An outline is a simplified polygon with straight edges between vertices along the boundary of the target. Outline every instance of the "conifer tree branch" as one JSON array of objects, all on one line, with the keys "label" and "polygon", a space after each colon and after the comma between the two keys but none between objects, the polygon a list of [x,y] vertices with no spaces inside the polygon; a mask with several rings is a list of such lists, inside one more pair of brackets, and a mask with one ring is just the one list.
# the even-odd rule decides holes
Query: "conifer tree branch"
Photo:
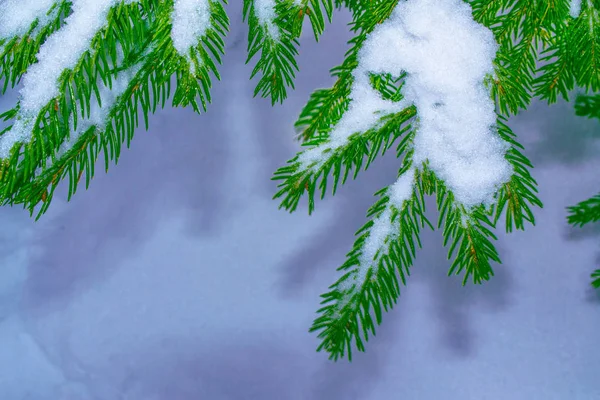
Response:
[{"label": "conifer tree branch", "polygon": [[600,193],[573,206],[568,207],[567,209],[570,213],[567,218],[568,223],[577,226],[582,227],[587,224],[600,221]]},{"label": "conifer tree branch", "polygon": [[[293,88],[302,23],[308,15],[317,42],[335,8],[347,7],[353,15],[351,45],[342,64],[329,71],[337,80],[332,88],[315,90],[295,123],[305,147],[272,177],[281,182],[274,198],[282,198],[280,207],[294,212],[304,192],[308,192],[308,212],[314,211],[316,190],[324,197],[329,179],[333,178],[333,195],[353,170],[353,178],[397,142],[397,158],[404,157],[397,182],[377,192],[381,198],[368,210],[369,221],[362,227],[345,263],[339,269],[345,273],[327,292],[311,331],[319,331],[320,345],[334,360],[351,353],[352,342],[362,351],[370,333],[375,334],[374,320],[381,324],[382,311],[392,307],[401,292],[397,274],[404,285],[425,223],[434,229],[424,215],[424,195],[436,194],[445,244],[449,244],[448,259],[454,257],[448,274],[464,274],[463,282],[481,283],[493,276],[492,261],[500,262],[492,232],[504,211],[507,232],[535,223],[532,206],[542,207],[529,162],[503,116],[527,107],[533,94],[554,103],[559,93],[566,99],[574,84],[595,90],[600,89],[600,69],[597,1],[585,0],[580,10],[569,10],[569,0],[470,0],[472,18],[457,10],[463,1],[398,0],[243,0],[243,19],[249,23],[247,63],[261,53],[251,76],[261,75],[253,95],[270,96],[272,104],[285,100],[288,86]],[[58,183],[69,175],[69,199],[85,171],[87,188],[94,173],[94,164],[102,149],[107,170],[110,160],[118,161],[122,143],[131,143],[141,105],[147,130],[149,114],[170,97],[172,74],[178,78],[172,106],[191,105],[197,113],[210,102],[211,74],[220,79],[218,71],[229,21],[219,0],[99,0],[88,3],[102,11],[102,25],[89,31],[89,46],[80,48],[75,61],[56,73],[56,92],[43,98],[35,113],[30,113],[32,99],[24,98],[0,117],[15,122],[0,133],[0,204],[22,204],[31,212],[42,201],[39,217],[47,210]],[[56,0],[51,8],[39,12],[35,21],[3,38],[0,25],[0,79],[4,79],[3,93],[40,65],[45,45],[70,27],[62,21],[76,13],[72,6],[84,0]],[[569,222],[582,225],[599,219],[600,195],[572,207]],[[576,105],[576,112],[596,117],[596,98],[581,98]],[[453,43],[431,28],[436,24],[449,28],[460,43]],[[426,54],[443,53],[442,58],[424,57],[419,46],[427,46]],[[593,285],[600,287],[600,269],[592,274]],[[558,58],[535,71],[536,60],[549,61]],[[497,131],[487,130],[495,118]],[[445,18],[433,15],[443,7]]]},{"label": "conifer tree branch", "polygon": [[[592,1],[587,0],[582,3],[581,11],[577,18],[555,19],[559,21],[558,29],[551,29],[548,24],[548,31],[553,30],[556,34],[552,37],[548,36],[547,41],[550,45],[544,52],[546,56],[540,59],[546,61],[558,56],[558,61],[545,65],[538,70],[544,73],[534,80],[534,93],[542,99],[548,99],[549,104],[556,101],[557,92],[560,92],[563,98],[568,101],[568,91],[573,89],[574,82],[580,87],[596,91],[600,90],[600,14]],[[567,14],[569,4],[565,1],[558,1],[556,12],[562,15]]]},{"label": "conifer tree branch", "polygon": [[576,96],[574,108],[576,116],[583,116],[589,118],[595,118],[600,120],[600,95],[597,94],[592,96],[588,95],[579,94]]},{"label": "conifer tree branch", "polygon": [[[170,93],[170,76],[177,75],[177,87],[174,93],[173,106],[191,104],[197,113],[201,110],[195,98],[199,97],[204,111],[210,99],[210,72],[220,79],[213,57],[219,64],[224,50],[224,43],[221,37],[228,30],[228,19],[221,4],[212,0],[208,2],[211,23],[197,43],[189,47],[189,52],[180,55],[173,47],[171,16],[173,4],[169,2],[156,3],[150,0],[120,2],[108,12],[106,25],[91,39],[89,51],[84,52],[73,69],[64,71],[59,80],[59,96],[41,108],[36,120],[32,124],[32,139],[28,142],[17,141],[10,151],[10,157],[0,164],[0,193],[3,204],[21,204],[32,213],[40,200],[44,203],[38,213],[37,219],[47,210],[58,183],[69,174],[69,199],[74,193],[85,170],[87,188],[94,172],[94,163],[102,149],[104,153],[106,171],[109,159],[118,162],[121,144],[126,140],[129,146],[138,123],[138,104],[142,105],[146,130],[148,126],[148,112],[155,112],[158,102],[163,108]],[[16,125],[19,121],[20,101],[17,106],[1,115],[6,120],[16,118]],[[15,124],[3,129],[2,135],[13,128]],[[98,76],[105,87],[98,86]]]},{"label": "conifer tree branch", "polygon": [[457,275],[464,271],[463,286],[472,277],[474,283],[478,284],[488,280],[493,276],[490,260],[501,263],[499,256],[497,252],[489,238],[497,240],[496,236],[488,229],[494,226],[482,205],[472,208],[467,208],[455,201],[454,196],[439,179],[436,179],[435,188],[438,209],[439,211],[438,228],[443,227],[444,247],[451,241],[448,253],[449,260],[455,252],[456,256],[448,272],[449,277],[453,273]]},{"label": "conifer tree branch", "polygon": [[260,93],[264,97],[270,96],[272,106],[278,101],[282,102],[287,96],[286,85],[294,88],[293,79],[298,68],[295,58],[298,54],[297,46],[300,46],[297,38],[291,36],[289,32],[282,30],[280,26],[276,24],[275,19],[272,15],[262,15],[258,14],[275,14],[274,0],[261,0],[261,4],[258,8],[255,0],[244,0],[243,19],[247,18],[249,27],[248,36],[248,55],[246,64],[261,50],[260,58],[251,74],[251,79],[260,71],[262,76],[255,89],[254,96]]},{"label": "conifer tree branch", "polygon": [[596,269],[591,275],[592,281],[592,286],[597,289],[599,289],[600,287],[600,269]]},{"label": "conifer tree branch", "polygon": [[570,44],[573,46],[569,48],[571,55],[569,60],[574,69],[575,80],[579,86],[594,92],[600,91],[600,12],[591,0],[583,1],[581,13],[572,23],[573,24]]},{"label": "conifer tree branch", "polygon": [[[293,37],[300,37],[304,17],[307,15],[311,24],[316,43],[321,35],[324,31],[325,27],[325,16],[331,24],[334,6],[331,0],[293,0],[293,4],[288,0],[289,4],[284,1],[282,1],[276,5],[277,12],[280,17],[281,25],[286,27],[286,29],[292,33]],[[300,7],[299,11],[294,5]]]},{"label": "conifer tree branch", "polygon": [[506,158],[512,166],[514,172],[509,181],[502,185],[497,192],[497,201],[492,207],[491,211],[494,215],[493,220],[494,227],[506,207],[505,223],[506,231],[509,234],[513,229],[524,230],[524,220],[535,226],[535,218],[530,206],[536,206],[543,209],[543,204],[537,196],[537,183],[528,170],[534,168],[529,160],[518,150],[524,147],[516,141],[516,136],[509,127],[502,122],[507,120],[504,116],[499,115],[497,122],[499,136],[510,145],[506,153]]},{"label": "conifer tree branch", "polygon": [[[433,228],[425,216],[424,189],[419,182],[419,173],[411,165],[410,157],[407,157],[396,183],[377,192],[380,198],[369,210],[367,216],[371,218],[356,234],[358,237],[346,261],[338,270],[344,273],[339,280],[328,288],[332,290],[322,295],[324,307],[317,311],[318,315],[310,329],[311,332],[318,331],[318,336],[322,340],[316,351],[327,350],[330,359],[336,360],[347,354],[348,360],[352,360],[352,341],[359,351],[365,351],[364,342],[368,341],[370,332],[375,336],[375,326],[373,318],[378,325],[382,322],[382,306],[385,311],[392,308],[400,294],[399,277],[404,286],[409,275],[416,249],[415,244],[421,247],[419,233],[425,224]],[[400,196],[396,192],[400,187]]]},{"label": "conifer tree branch", "polygon": [[47,11],[47,18],[45,22],[39,18],[35,19],[27,30],[23,35],[17,34],[10,38],[4,38],[0,37],[0,81],[4,80],[4,85],[1,85],[0,94],[4,94],[8,87],[9,81],[12,87],[18,84],[25,71],[35,62],[36,56],[42,44],[51,34],[60,29],[63,20],[70,8],[70,2],[66,0],[54,3],[51,8]]},{"label": "conifer tree branch", "polygon": [[[418,173],[420,195],[436,193],[440,213],[438,227],[443,226],[444,244],[450,244],[448,258],[454,258],[448,274],[463,274],[463,285],[472,277],[473,283],[481,283],[493,276],[492,261],[502,263],[492,241],[497,239],[492,230],[506,208],[506,230],[523,229],[525,221],[535,224],[531,206],[543,207],[537,196],[537,184],[527,169],[533,166],[519,150],[523,148],[515,139],[515,135],[501,120],[507,119],[497,114],[497,134],[508,145],[505,158],[513,169],[513,175],[496,191],[495,200],[487,209],[484,205],[466,206],[455,200],[454,193],[424,164],[422,173]],[[318,311],[319,315],[310,331],[321,331],[318,336],[323,340],[317,350],[327,350],[334,360],[347,354],[351,360],[351,342],[354,341],[358,350],[364,350],[364,341],[368,340],[368,331],[375,332],[370,308],[373,307],[377,322],[381,322],[381,303],[385,309],[396,300],[399,287],[388,273],[383,282],[379,282],[368,263],[356,261],[370,235],[369,231],[376,223],[372,220],[357,233],[358,238],[348,260],[340,269],[346,272],[324,297],[325,306]],[[332,150],[324,159],[322,154],[311,157],[306,153],[323,147],[330,138],[331,126],[339,123],[349,104],[336,101],[335,95],[341,85],[347,92],[355,81],[353,74],[357,66],[357,57],[366,35],[358,35],[351,40],[356,46],[347,52],[347,57],[339,70],[346,74],[346,81],[339,78],[333,88],[314,92],[296,124],[297,127],[306,127],[303,137],[312,148],[297,155],[276,177],[285,181],[282,188],[275,197],[286,196],[280,207],[294,211],[304,190],[309,191],[309,214],[314,208],[314,183],[317,179],[306,172],[316,167],[317,171],[324,166],[328,172],[332,160],[341,158],[335,151],[349,148],[370,133],[351,135],[342,147]],[[521,60],[506,68],[495,64],[497,70],[513,73],[508,80],[516,90],[498,96],[501,80],[488,76],[484,82],[493,96],[499,97],[501,109],[524,107],[529,103],[528,87],[536,58],[523,42],[517,51],[510,47],[499,48],[498,58],[506,57],[509,50],[521,55]],[[391,89],[390,74],[370,75],[372,85],[385,98],[398,102],[403,99],[400,88]],[[411,130],[399,147],[398,156],[410,153],[415,131]],[[351,285],[346,282],[357,274],[360,270],[360,276],[370,276],[362,285]],[[341,167],[334,170],[334,193]],[[298,162],[301,158],[320,161],[315,164]],[[520,77],[528,77],[529,81],[516,79],[517,70]],[[384,300],[370,293],[384,293]],[[390,293],[385,292],[387,287],[398,288]],[[534,36],[530,31],[525,37],[530,39]],[[383,244],[392,239],[385,237]],[[410,232],[413,226],[404,228]],[[348,271],[352,266],[358,269]],[[357,8],[355,15],[361,14]],[[381,214],[383,209],[376,208]]]},{"label": "conifer tree branch", "polygon": [[[567,221],[570,225],[582,227],[589,223],[600,221],[600,192],[598,194],[573,206],[567,207],[568,214]],[[591,96],[579,94],[576,98],[575,103],[575,113],[579,116],[585,116],[589,118],[593,118],[600,119],[600,95]],[[591,274],[592,286],[597,289],[600,288],[600,268]],[[591,22],[589,26],[593,26]]]},{"label": "conifer tree branch", "polygon": [[[337,123],[349,104],[349,97],[354,79],[352,74],[358,64],[358,53],[367,35],[381,22],[388,18],[396,5],[395,1],[379,0],[369,2],[356,2],[348,1],[344,4],[353,12],[354,18],[350,25],[353,32],[359,33],[348,42],[352,46],[345,54],[345,58],[342,64],[331,69],[331,76],[338,78],[333,87],[329,89],[319,89],[315,90],[294,125],[299,132],[297,138],[303,142],[306,142],[317,136],[328,135],[329,128]],[[374,86],[376,80],[384,79],[385,83],[381,83],[376,88],[385,99],[401,99],[400,88],[393,90],[392,86],[407,75],[403,74],[395,79],[389,75],[385,77],[378,75],[371,75],[371,81]],[[387,87],[390,91],[386,94],[383,87]]]},{"label": "conifer tree branch", "polygon": [[260,51],[260,57],[251,74],[251,79],[260,72],[261,77],[254,91],[254,96],[260,93],[262,97],[271,97],[271,104],[278,102],[282,103],[287,96],[286,87],[294,88],[295,71],[298,71],[298,66],[295,58],[298,54],[299,38],[301,34],[304,17],[308,16],[312,26],[315,39],[317,43],[325,27],[325,18],[323,14],[323,8],[330,23],[333,11],[333,4],[331,0],[244,0],[243,19],[248,19],[248,54],[246,65]]},{"label": "conifer tree branch", "polygon": [[[354,170],[353,179],[357,177],[364,164],[365,171],[381,151],[382,156],[404,133],[404,137],[398,146],[397,153],[402,154],[407,151],[407,147],[412,137],[410,124],[400,130],[400,126],[415,114],[415,107],[410,107],[398,113],[381,116],[379,126],[363,133],[358,132],[348,138],[348,142],[342,146],[336,148],[326,147],[330,142],[326,134],[304,144],[310,149],[296,155],[293,159],[289,160],[287,165],[278,169],[272,179],[284,181],[277,186],[280,188],[273,198],[283,197],[280,207],[292,212],[297,208],[300,199],[307,191],[308,197],[309,214],[313,212],[315,204],[314,197],[317,190],[317,184],[321,192],[321,200],[325,195],[330,173],[333,177],[332,195],[335,195],[341,177],[341,184],[345,183],[350,173]],[[311,153],[320,155],[327,154],[325,161],[303,162],[301,158],[313,158]]]}]

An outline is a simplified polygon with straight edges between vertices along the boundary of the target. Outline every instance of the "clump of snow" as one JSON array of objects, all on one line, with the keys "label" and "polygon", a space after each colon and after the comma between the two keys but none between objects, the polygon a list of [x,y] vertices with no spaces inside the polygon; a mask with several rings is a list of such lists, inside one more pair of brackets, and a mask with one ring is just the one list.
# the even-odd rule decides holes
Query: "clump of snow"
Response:
[{"label": "clump of snow", "polygon": [[279,29],[275,23],[273,22],[276,16],[275,9],[275,0],[254,0],[254,6],[255,12],[260,24],[266,26],[269,34],[273,40],[277,41],[279,38]]},{"label": "clump of snow", "polygon": [[206,32],[210,25],[210,0],[175,0],[173,12],[171,16],[172,20],[172,25],[171,36],[175,49],[183,56],[188,57],[188,53],[190,48],[198,44],[199,40]]},{"label": "clump of snow", "polygon": [[[428,159],[430,168],[443,180],[454,194],[457,201],[468,207],[483,203],[490,204],[498,187],[509,179],[513,170],[504,156],[508,146],[494,131],[496,120],[495,105],[483,83],[486,74],[493,74],[493,60],[499,47],[491,31],[473,20],[469,5],[459,0],[411,0],[400,2],[389,19],[380,25],[368,36],[359,52],[358,65],[355,71],[350,106],[330,134],[330,142],[301,153],[299,160],[305,169],[315,162],[314,169],[327,160],[323,150],[338,148],[346,144],[351,134],[376,127],[380,115],[397,112],[413,104],[417,107],[418,113],[414,146],[414,161],[417,165]],[[368,73],[389,73],[399,77],[403,72],[407,73],[402,100],[395,103],[384,99],[370,86]]]},{"label": "clump of snow", "polygon": [[[20,91],[21,96],[19,113],[11,129],[0,138],[0,158],[7,158],[10,150],[16,142],[29,140],[37,117],[43,107],[59,94],[58,79],[64,70],[73,68],[85,52],[89,50],[91,41],[95,34],[106,25],[108,12],[120,0],[72,0],[72,14],[65,19],[65,24],[57,31],[50,35],[41,47],[37,56],[37,63],[33,64],[23,77],[23,87]],[[29,6],[30,10],[27,15],[32,16],[38,8],[33,2],[26,2],[25,7]],[[127,0],[126,3],[132,3],[137,0]]]},{"label": "clump of snow", "polygon": [[570,16],[574,18],[578,18],[579,15],[581,10],[581,0],[571,0],[570,5]]}]

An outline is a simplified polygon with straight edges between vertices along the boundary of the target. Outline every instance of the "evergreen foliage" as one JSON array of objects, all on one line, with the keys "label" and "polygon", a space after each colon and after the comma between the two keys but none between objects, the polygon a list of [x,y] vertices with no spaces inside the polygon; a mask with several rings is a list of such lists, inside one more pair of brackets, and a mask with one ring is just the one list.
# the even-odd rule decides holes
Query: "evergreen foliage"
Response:
[{"label": "evergreen foliage", "polygon": [[[574,226],[582,227],[589,223],[600,221],[600,193],[575,205],[567,208],[569,212],[567,219],[568,223]],[[579,94],[575,100],[575,111],[577,116],[586,116],[589,118],[595,118],[600,119],[600,95],[594,95],[592,96]],[[600,268],[591,273],[592,284],[596,289],[600,288]]]},{"label": "evergreen foliage", "polygon": [[[314,90],[296,122],[297,136],[306,148],[276,171],[273,179],[281,182],[274,198],[281,200],[280,207],[292,212],[306,193],[309,213],[315,211],[315,193],[323,199],[330,183],[332,196],[351,174],[353,179],[393,146],[400,161],[399,176],[413,187],[406,197],[398,198],[392,185],[377,191],[378,201],[367,211],[368,222],[356,233],[357,238],[343,265],[338,268],[343,274],[322,296],[323,301],[312,327],[322,341],[317,350],[326,350],[333,360],[347,355],[351,361],[353,343],[360,352],[382,320],[382,310],[392,309],[400,294],[400,282],[405,285],[420,242],[419,233],[426,226],[435,229],[425,216],[424,196],[435,194],[439,213],[437,228],[441,228],[451,264],[448,274],[462,275],[462,282],[482,283],[493,276],[492,262],[501,262],[493,243],[502,216],[507,233],[535,223],[532,207],[542,207],[528,161],[512,130],[502,121],[528,106],[533,95],[553,103],[560,94],[566,101],[574,84],[596,92],[600,89],[600,38],[598,24],[600,0],[583,1],[579,15],[569,15],[569,0],[470,0],[473,20],[491,30],[499,47],[493,65],[495,72],[483,81],[497,109],[496,131],[506,146],[505,158],[513,170],[512,176],[498,188],[492,204],[466,205],[458,200],[446,181],[435,173],[428,162],[415,162],[415,136],[419,131],[419,109],[413,104],[391,113],[382,113],[377,124],[364,131],[354,132],[344,144],[324,151],[324,162],[303,163],[303,154],[331,143],[331,134],[348,109],[360,52],[369,35],[390,17],[399,0],[273,0],[275,19],[266,23],[257,12],[257,1],[243,0],[243,19],[249,24],[247,63],[259,56],[251,76],[260,76],[254,94],[270,98],[273,105],[286,99],[288,86],[293,88],[302,23],[307,15],[317,42],[325,27],[325,20],[331,21],[334,8],[346,7],[353,13],[351,46],[342,63],[329,71],[337,80],[331,88]],[[107,171],[111,160],[117,163],[123,142],[129,147],[139,120],[139,104],[148,129],[148,114],[171,97],[171,76],[177,77],[172,106],[190,106],[199,113],[210,103],[211,74],[220,79],[217,66],[221,61],[229,21],[220,0],[207,0],[211,23],[185,54],[176,51],[172,41],[174,0],[115,0],[106,18],[107,23],[98,31],[74,67],[65,69],[58,80],[59,94],[41,108],[27,140],[16,141],[0,161],[0,200],[3,205],[20,204],[38,219],[47,211],[58,183],[68,177],[70,199],[84,173],[87,189],[94,174],[94,165],[102,150]],[[34,62],[44,42],[61,28],[72,13],[73,0],[56,0],[43,17],[33,20],[26,31],[0,38],[0,79],[3,95],[9,85],[14,88]],[[384,99],[399,105],[407,98],[402,91],[407,74],[369,73],[370,86]],[[100,122],[88,123],[94,103],[102,107],[101,84],[110,90],[116,80],[128,73],[130,77]],[[580,225],[600,219],[600,199],[599,195],[570,208],[569,223]],[[598,97],[577,98],[576,114],[598,117]],[[6,121],[15,121],[0,133],[0,141],[22,120],[20,102],[0,116]],[[375,252],[368,249],[383,227],[389,227]],[[600,269],[593,274],[595,287],[600,287]],[[549,62],[536,70],[536,60]],[[373,253],[366,266],[365,255]]]}]

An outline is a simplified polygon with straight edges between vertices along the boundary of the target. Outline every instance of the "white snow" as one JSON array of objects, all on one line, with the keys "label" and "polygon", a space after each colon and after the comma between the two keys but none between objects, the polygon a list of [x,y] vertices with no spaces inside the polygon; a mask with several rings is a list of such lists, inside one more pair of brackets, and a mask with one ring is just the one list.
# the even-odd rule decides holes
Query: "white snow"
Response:
[{"label": "white snow", "polygon": [[[23,78],[23,87],[20,91],[21,96],[19,113],[10,131],[6,132],[0,140],[0,158],[7,158],[10,150],[16,142],[29,140],[37,117],[42,108],[52,99],[59,95],[58,79],[63,71],[74,67],[85,51],[89,50],[91,41],[95,34],[107,23],[106,18],[108,12],[119,0],[73,0],[72,8],[73,13],[65,19],[65,25],[48,37],[37,55],[37,63],[33,64],[25,74]],[[31,7],[27,13],[24,10],[22,15],[35,15],[38,9],[34,2],[28,2],[24,5]],[[133,2],[136,0],[129,0],[125,3]]]},{"label": "white snow", "polygon": [[172,16],[172,28],[171,35],[175,49],[183,56],[188,57],[188,53],[190,48],[198,44],[199,39],[203,36],[210,25],[210,0],[175,0]]},{"label": "white snow", "polygon": [[[375,257],[378,251],[385,251],[384,247],[386,238],[391,235],[390,240],[394,240],[399,235],[399,220],[391,221],[392,214],[390,205],[398,209],[402,209],[403,202],[412,196],[414,176],[416,169],[412,168],[404,174],[392,185],[388,189],[390,200],[389,205],[383,213],[377,218],[376,218],[365,243],[363,249],[360,259],[360,266],[357,275],[358,282],[364,282],[367,271],[371,268]],[[376,269],[378,265],[373,265]]]},{"label": "white snow", "polygon": [[22,36],[27,32],[33,22],[39,18],[42,26],[49,22],[50,16],[45,15],[55,1],[56,0],[6,0],[0,4],[0,38],[11,38],[15,36]]},{"label": "white snow", "polygon": [[390,199],[391,204],[400,210],[404,201],[408,199],[412,196],[414,178],[415,176],[415,170],[416,169],[412,168],[402,175],[394,184],[389,187],[388,192]]},{"label": "white snow", "polygon": [[[125,91],[136,74],[141,69],[141,64],[136,64],[130,68],[119,72],[117,76],[112,76],[112,89],[104,85],[101,79],[97,79],[98,91],[100,95],[102,107],[98,103],[96,97],[92,95],[90,101],[90,114],[84,118],[81,115],[81,110],[78,110],[77,128],[74,130],[74,120],[73,115],[70,116],[69,123],[69,137],[61,145],[55,156],[58,160],[61,157],[73,147],[81,135],[87,131],[91,126],[96,126],[97,131],[104,132],[108,119],[108,115],[120,95]],[[120,64],[124,57],[121,47],[117,44],[117,62]],[[46,168],[48,168],[53,164],[52,157],[48,157],[46,161]],[[43,172],[43,167],[38,167],[35,172],[36,176]],[[150,53],[151,48],[148,48],[145,53]]]},{"label": "white snow", "polygon": [[339,148],[345,145],[352,134],[360,131],[364,132],[376,126],[381,116],[389,113],[398,112],[408,106],[406,102],[403,101],[395,103],[382,99],[380,95],[371,87],[367,72],[362,70],[357,75],[351,89],[349,108],[343,115],[334,128],[330,135],[330,140],[322,145],[307,150],[300,154],[299,160],[305,169],[314,162],[318,163],[312,168],[317,168],[322,163],[326,161],[325,151]]},{"label": "white snow", "polygon": [[275,0],[254,0],[254,6],[256,15],[261,25],[266,26],[268,33],[273,40],[277,41],[279,38],[279,29],[275,23],[273,22],[276,16],[275,9]]},{"label": "white snow", "polygon": [[[335,149],[346,144],[351,134],[375,127],[380,115],[401,111],[412,104],[416,105],[418,111],[414,161],[418,164],[428,159],[431,168],[453,192],[457,201],[468,207],[483,203],[490,204],[498,187],[510,178],[513,170],[504,157],[508,146],[495,133],[493,127],[496,122],[495,105],[483,83],[486,74],[493,74],[493,61],[498,47],[492,32],[472,19],[470,6],[459,0],[410,0],[400,2],[389,19],[379,26],[369,35],[359,53],[359,65],[355,71],[350,106],[331,133],[329,142],[300,154],[299,159],[305,169],[316,161],[312,168],[317,168],[327,159],[323,155],[324,149]],[[408,73],[403,89],[404,99],[395,103],[385,100],[369,85],[368,73],[389,73],[399,77],[404,70]]]},{"label": "white snow", "polygon": [[579,15],[581,10],[581,0],[571,0],[570,5],[570,16],[574,18],[578,18]]},{"label": "white snow", "polygon": [[[338,286],[341,290],[350,289],[352,285],[356,284],[358,288],[363,285],[368,271],[373,268],[376,275],[378,268],[378,252],[387,252],[387,248],[388,243],[385,239],[394,240],[399,236],[399,220],[392,221],[392,206],[399,210],[402,209],[403,202],[412,196],[415,173],[415,169],[412,168],[405,173],[392,185],[388,189],[388,194],[390,198],[387,208],[383,211],[381,215],[374,219],[374,223],[364,244],[362,253],[359,259],[359,264],[351,277]],[[349,300],[346,298],[341,302],[337,303],[340,308]]]},{"label": "white snow", "polygon": [[[98,103],[96,97],[92,95],[90,103],[90,113],[88,117],[82,119],[80,109],[78,112],[77,129],[74,129],[74,119],[72,115],[69,122],[70,130],[70,135],[69,139],[62,143],[59,151],[56,156],[58,157],[70,150],[78,139],[86,130],[95,125],[98,131],[104,131],[107,121],[108,115],[118,98],[127,88],[134,77],[141,67],[141,63],[136,65],[126,70],[120,71],[116,77],[112,77],[112,89],[105,86],[101,80],[97,81],[102,107]],[[123,60],[124,56],[121,47],[117,45],[117,59],[119,64]],[[149,48],[146,53],[151,51]]]}]

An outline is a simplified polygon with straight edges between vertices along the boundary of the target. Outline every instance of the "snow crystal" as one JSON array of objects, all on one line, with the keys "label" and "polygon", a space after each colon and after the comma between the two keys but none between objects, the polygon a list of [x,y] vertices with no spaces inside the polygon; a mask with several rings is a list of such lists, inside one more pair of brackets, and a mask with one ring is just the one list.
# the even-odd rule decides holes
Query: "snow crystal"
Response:
[{"label": "snow crystal", "polygon": [[183,56],[188,57],[188,53],[190,48],[197,45],[201,37],[203,36],[210,25],[210,4],[209,0],[175,0],[172,16],[172,28],[171,35],[175,49]]},{"label": "snow crystal", "polygon": [[273,22],[276,16],[275,9],[275,0],[255,0],[254,3],[255,12],[260,24],[266,26],[269,34],[273,40],[279,40],[279,30],[276,24]]},{"label": "snow crystal", "polygon": [[[496,120],[495,105],[483,83],[485,76],[493,73],[493,62],[498,46],[492,32],[472,19],[470,6],[459,0],[411,0],[400,2],[389,19],[377,27],[367,38],[358,55],[358,66],[355,71],[350,106],[330,134],[330,142],[301,153],[299,160],[305,168],[316,161],[315,168],[325,161],[324,150],[337,148],[346,144],[351,134],[375,127],[379,118],[375,111],[385,114],[400,111],[413,103],[418,109],[416,128],[414,162],[418,164],[426,160],[438,177],[444,180],[458,202],[468,206],[491,203],[498,187],[510,178],[513,170],[504,157],[508,145],[499,138],[494,130]],[[408,73],[403,88],[404,99],[395,103],[384,99],[370,86],[368,73],[389,73],[398,77],[404,72]]]},{"label": "snow crystal", "polygon": [[0,4],[0,38],[11,38],[15,36],[22,36],[28,31],[33,21],[39,18],[42,26],[49,22],[51,16],[45,15],[55,1],[56,0],[7,0]]},{"label": "snow crystal", "polygon": [[[33,64],[23,77],[23,87],[20,91],[21,96],[19,113],[10,131],[6,132],[0,139],[0,158],[7,158],[10,150],[16,142],[29,140],[38,114],[45,105],[59,94],[58,79],[64,70],[74,68],[84,52],[89,50],[91,41],[95,34],[105,25],[108,12],[119,0],[72,0],[72,14],[65,19],[65,24],[57,31],[48,37],[41,47],[37,56],[37,63]],[[37,9],[29,3],[31,10]],[[129,0],[125,3],[131,3],[136,0]]]}]

